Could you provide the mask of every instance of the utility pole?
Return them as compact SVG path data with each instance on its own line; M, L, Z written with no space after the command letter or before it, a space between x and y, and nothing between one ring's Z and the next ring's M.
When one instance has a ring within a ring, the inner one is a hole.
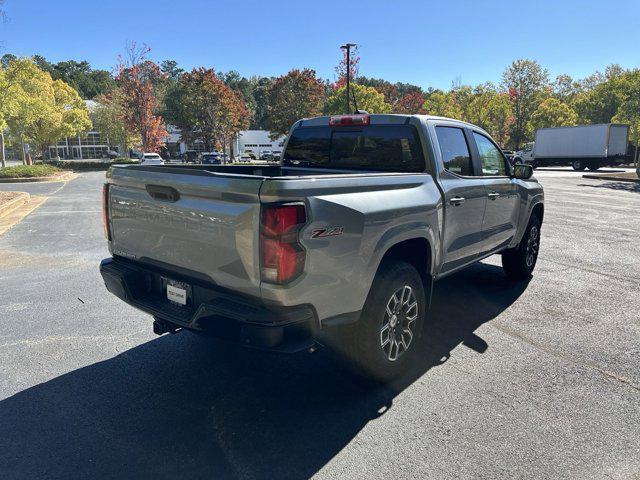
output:
M339 48L346 50L346 109L345 113L348 114L350 113L350 48L358 45L351 43L346 43Z

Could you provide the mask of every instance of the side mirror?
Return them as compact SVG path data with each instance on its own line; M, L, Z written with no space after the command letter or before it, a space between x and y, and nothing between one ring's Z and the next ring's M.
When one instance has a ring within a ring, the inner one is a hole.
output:
M514 178L526 180L532 177L533 173L533 167L530 165L520 163L515 165L514 166Z

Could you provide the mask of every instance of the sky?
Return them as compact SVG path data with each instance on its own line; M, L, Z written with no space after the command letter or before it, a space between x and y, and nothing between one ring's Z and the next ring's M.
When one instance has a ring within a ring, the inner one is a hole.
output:
M547 68L552 78L561 73L582 78L613 63L627 67L640 67L640 0L473 1L387 0L260 1L148 0L4 0L5 21L0 23L0 54L11 53L21 56L41 55L53 62L71 59L89 61L93 67L112 70L127 42L145 43L152 49L150 57L157 61L173 58L185 69L203 66L223 71L236 70L243 75L279 76L294 68L313 68L323 78L335 79L334 68L340 58L339 46L347 41L360 46L360 75L415 84L421 86L448 89L453 82L474 85L488 81L498 82L506 66L518 58L535 59Z

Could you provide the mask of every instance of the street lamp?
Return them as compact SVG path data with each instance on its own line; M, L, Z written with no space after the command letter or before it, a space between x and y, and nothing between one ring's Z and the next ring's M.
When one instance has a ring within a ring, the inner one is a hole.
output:
M355 47L358 45L351 43L346 43L339 48L346 50L346 109L345 113L348 114L350 113L350 101L349 103L350 95L350 51L351 47Z

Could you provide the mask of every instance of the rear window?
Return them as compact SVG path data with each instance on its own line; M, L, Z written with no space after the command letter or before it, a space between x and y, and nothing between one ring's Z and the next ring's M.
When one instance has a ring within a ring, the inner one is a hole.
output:
M421 172L425 170L425 162L415 127L408 125L371 125L357 128L304 127L294 130L285 150L283 160L285 164L293 166L307 166L343 169L409 172Z

